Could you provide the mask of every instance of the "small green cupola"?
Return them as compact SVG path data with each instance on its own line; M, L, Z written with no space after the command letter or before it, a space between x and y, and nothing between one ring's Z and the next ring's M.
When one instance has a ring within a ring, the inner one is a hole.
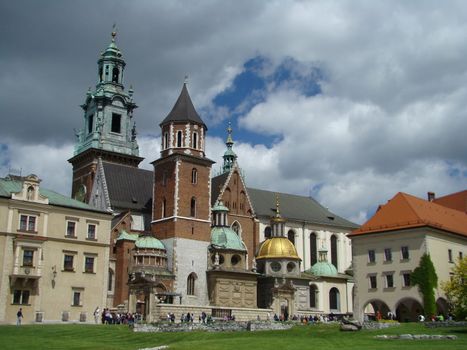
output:
M232 168L237 158L237 156L233 150L232 147L233 149L234 142L232 138L232 131L231 124L230 121L227 130L228 134L226 142L227 149L224 154L223 157L224 162L223 165L222 172L225 173L229 173Z
M318 250L319 256L319 261L312 266L311 268L304 272L310 273L316 276L321 276L334 277L338 275L338 271L334 265L327 261L327 249L323 246Z
M217 201L215 205L212 209L213 217L213 223L211 231L211 246L216 249L224 249L231 250L246 251L245 245L241 239L235 231L228 225L227 216L229 209L223 205L222 201Z
M98 70L99 84L106 84L110 83L119 85L123 87L123 72L126 64L122 57L122 54L115 42L116 33L115 26L111 34L112 38L110 44L102 54L98 61Z

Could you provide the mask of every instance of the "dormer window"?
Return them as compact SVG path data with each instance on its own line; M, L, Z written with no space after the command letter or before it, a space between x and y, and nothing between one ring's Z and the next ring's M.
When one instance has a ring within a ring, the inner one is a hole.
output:
M34 188L33 186L29 186L27 190L27 200L33 200L34 198Z

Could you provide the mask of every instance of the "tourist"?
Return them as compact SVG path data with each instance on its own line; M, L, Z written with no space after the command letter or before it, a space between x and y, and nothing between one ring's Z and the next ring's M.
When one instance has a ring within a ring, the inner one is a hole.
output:
M99 322L100 310L98 306L97 306L93 314L95 320L95 324L98 324Z
M17 313L17 320L16 325L19 326L21 325L23 317L22 308L20 308Z

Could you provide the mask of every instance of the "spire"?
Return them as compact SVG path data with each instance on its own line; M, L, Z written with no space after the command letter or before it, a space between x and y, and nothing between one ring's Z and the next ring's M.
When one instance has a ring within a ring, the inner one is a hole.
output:
M286 220L281 216L280 211L280 205L279 196L280 195L276 194L276 207L275 212L276 210L275 216L271 218L272 234L273 237L285 237L285 224Z
M206 126L198 114L194 106L190 96L187 89L187 82L185 81L182 88L181 92L174 106L171 111L167 116L161 123L160 126L172 122L189 122L197 124L202 126L207 130Z
M228 134L226 142L227 149L223 156L224 162L222 169L222 173L230 172L237 158L237 156L233 150L232 149L234 143L232 139L232 131L231 124L229 121L227 130Z

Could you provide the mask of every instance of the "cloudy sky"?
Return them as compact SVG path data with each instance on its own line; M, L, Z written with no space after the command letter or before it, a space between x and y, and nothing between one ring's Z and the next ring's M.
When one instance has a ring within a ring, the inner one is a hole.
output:
M159 156L160 142L159 122L168 114L180 92L185 74L189 76L189 90L195 105L209 129L207 153L220 166L227 124L231 122L234 129L235 149L249 186L283 192L312 196L336 213L361 224L370 216L377 206L401 191L425 198L427 191L434 191L439 196L466 189L467 180L467 1L253 1L51 1L0 1L0 177L21 168L22 174L37 173L43 180L43 186L70 195L71 167L67 161L72 155L75 140L73 130L84 126L83 112L80 108L88 88L96 85L98 55L108 46L113 23L117 24L117 44L126 59L125 84L134 88L134 98L139 107L135 112L140 147L145 167Z

